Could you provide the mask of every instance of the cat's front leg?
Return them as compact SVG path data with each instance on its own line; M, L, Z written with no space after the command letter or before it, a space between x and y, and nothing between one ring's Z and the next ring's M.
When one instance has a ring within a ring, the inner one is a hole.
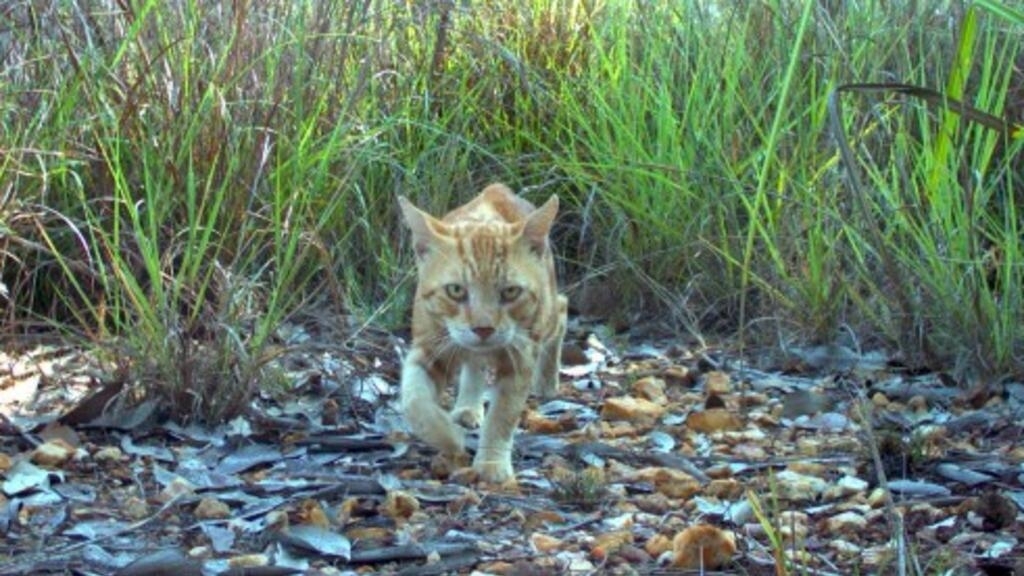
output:
M477 428L481 425L484 416L483 397L487 382L487 367L479 362L466 361L460 369L457 398L451 412L452 420L466 428Z
M402 368L400 392L400 408L406 421L414 434L438 450L443 454L456 460L464 453L464 431L454 424L449 415L439 403L438 394L439 387L427 369L426 354L418 348L413 348L404 360Z
M529 393L529 382L520 377L498 378L491 402L484 419L479 446L473 461L473 467L482 481L499 484L515 479L512 464L512 454L514 434Z

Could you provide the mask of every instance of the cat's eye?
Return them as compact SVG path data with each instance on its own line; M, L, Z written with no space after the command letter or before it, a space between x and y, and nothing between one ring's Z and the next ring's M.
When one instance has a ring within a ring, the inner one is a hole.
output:
M500 295L501 301L504 303L509 303L518 299L523 291L522 287L513 285L502 288Z
M467 299L467 293L464 285L456 283L445 284L445 294L451 299L457 302L461 302Z

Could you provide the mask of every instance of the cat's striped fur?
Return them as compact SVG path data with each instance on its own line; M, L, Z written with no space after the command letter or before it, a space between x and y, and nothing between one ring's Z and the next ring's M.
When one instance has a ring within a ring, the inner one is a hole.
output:
M412 346L402 366L400 407L413 433L456 461L464 452L464 427L481 426L481 440L472 465L483 481L499 483L514 479L511 457L514 432L531 389L548 398L557 390L562 341L565 335L567 300L557 292L555 269L548 234L559 205L555 195L538 209L502 184L492 184L474 199L438 220L415 207L404 197L399 199L405 221L412 232L418 273L418 284L413 307ZM446 384L457 380L458 391L452 411L446 411L439 402Z

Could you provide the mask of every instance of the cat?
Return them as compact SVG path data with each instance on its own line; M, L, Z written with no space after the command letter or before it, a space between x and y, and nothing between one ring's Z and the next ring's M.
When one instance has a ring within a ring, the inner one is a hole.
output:
M438 220L399 196L399 201L404 220L411 232L418 277L413 306L411 349L403 361L400 391L400 410L413 433L456 463L465 457L464 428L481 427L481 438L471 466L482 481L498 484L514 481L512 461L513 436L531 389L543 397L552 397L557 390L567 318L567 299L558 293L553 256L548 236L558 210L558 197L554 195L539 208L513 193L507 186L497 183L486 187L477 197ZM458 379L456 402L449 413L441 405L441 396L448 383ZM489 402L485 413L485 395Z

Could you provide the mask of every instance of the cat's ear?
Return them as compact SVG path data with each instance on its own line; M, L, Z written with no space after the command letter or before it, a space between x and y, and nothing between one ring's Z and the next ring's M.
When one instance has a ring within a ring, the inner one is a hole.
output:
M415 253L418 259L428 253L432 244L436 241L437 237L445 235L445 227L443 223L416 207L405 196L399 196L398 200L406 223L412 233Z
M552 195L543 205L532 212L526 217L523 228L522 237L528 244L532 250L539 254L543 252L547 244L548 235L558 210L559 202L557 195Z

